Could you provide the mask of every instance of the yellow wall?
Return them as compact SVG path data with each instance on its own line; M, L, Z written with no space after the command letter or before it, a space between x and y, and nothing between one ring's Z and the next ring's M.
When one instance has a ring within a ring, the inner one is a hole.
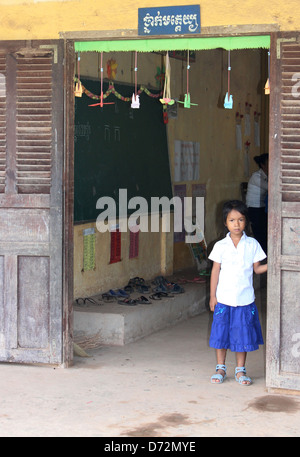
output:
M59 1L39 0L0 0L0 14L1 20L0 39L4 40L21 39L59 39L60 33L76 31L88 31L137 30L137 10L142 7L153 6L153 2L137 0L112 0L108 2L101 0L63 0ZM242 2L235 0L204 0L200 1L186 0L171 0L167 2L162 0L155 3L161 6L173 6L185 4L200 4L201 10L201 24L203 28L208 27L228 26L237 25L278 24L282 31L300 30L300 15L299 0L274 0L270 1L252 0L246 0Z
M121 257L122 261L110 264L110 232L100 233L97 229L95 223L87 223L74 226L74 298L90 296L105 292L112 288L122 288L127 285L130 278L141 277L146 280L150 280L159 275L169 276L173 271L173 231L167 232L148 233L144 232L139 232L139 255L137 258L129 259L129 231L121 233ZM95 229L95 270L83 271L83 242L84 244L83 230L91 227Z

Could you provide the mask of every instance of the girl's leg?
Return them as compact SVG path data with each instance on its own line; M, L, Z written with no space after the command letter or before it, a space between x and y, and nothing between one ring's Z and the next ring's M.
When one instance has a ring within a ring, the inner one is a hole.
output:
M239 367L245 367L247 352L236 352L236 366ZM236 374L237 379L238 378L241 376L245 376L245 374L244 372L240 372ZM245 381L242 382L242 384L250 384L250 382L245 380Z
M217 364L220 365L225 365L226 356L227 350L225 349L216 349ZM224 370L219 369L219 370L215 373L220 374L223 376L226 374ZM218 383L221 381L218 379L212 379L212 382Z

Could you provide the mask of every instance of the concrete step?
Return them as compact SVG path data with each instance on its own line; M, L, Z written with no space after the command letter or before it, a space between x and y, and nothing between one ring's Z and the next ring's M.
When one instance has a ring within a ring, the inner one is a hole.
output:
M98 305L89 304L85 306L78 306L74 303L74 341L83 348L89 348L98 347L104 345L114 345L121 346L135 341L146 336L199 314L205 310L208 294L208 282L201 284L184 284L185 293L177 294L172 298L167 297L160 300L152 300L152 303L147 305L141 304L133 306L123 305L116 302L106 303L102 303ZM131 298L136 298L142 294L134 293ZM92 298L100 301L101 294ZM149 298L149 293L144 295Z

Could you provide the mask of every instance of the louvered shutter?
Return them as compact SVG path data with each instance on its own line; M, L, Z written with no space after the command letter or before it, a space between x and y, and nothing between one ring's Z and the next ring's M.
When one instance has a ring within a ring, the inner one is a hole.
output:
M300 46L299 36L283 34L274 34L271 41L270 114L269 203L268 262L267 336L267 387L272 388L278 388L292 390L300 390L300 304L299 300L300 288Z
M5 189L5 181L6 159L6 99L6 57L4 53L0 53L0 193L4 193Z
M300 45L293 42L282 42L281 55L282 68L281 111L282 115L281 124L281 136L282 140L281 159L282 200L287 202L292 201L300 202Z
M63 311L63 184L62 180L64 158L63 109L64 87L63 57L64 49L63 42L48 43L0 42L0 308L0 361L61 364L70 362L65 358L64 342Z
M52 125L52 54L28 55L17 54L17 73L16 80L17 102L16 127L17 139L17 192L20 193L30 194L34 193L41 194L49 194L51 183L51 159Z

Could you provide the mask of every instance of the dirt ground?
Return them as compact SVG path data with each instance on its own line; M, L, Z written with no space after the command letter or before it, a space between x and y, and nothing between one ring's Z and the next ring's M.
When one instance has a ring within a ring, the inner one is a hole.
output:
M269 393L265 385L265 350L263 345L258 351L248 354L247 372L253 379L252 386L241 386L234 380L235 356L229 352L227 358L228 376L222 385L212 385L209 378L215 371L215 351L207 346L212 316L209 311L123 347L104 347L87 351L90 357L74 357L74 366L68 369L49 367L0 364L0 390L1 394L0 437L116 437L121 438L146 437L181 438L202 437L299 437L300 411L300 397ZM263 328L265 324L264 300L262 300L260 313Z

